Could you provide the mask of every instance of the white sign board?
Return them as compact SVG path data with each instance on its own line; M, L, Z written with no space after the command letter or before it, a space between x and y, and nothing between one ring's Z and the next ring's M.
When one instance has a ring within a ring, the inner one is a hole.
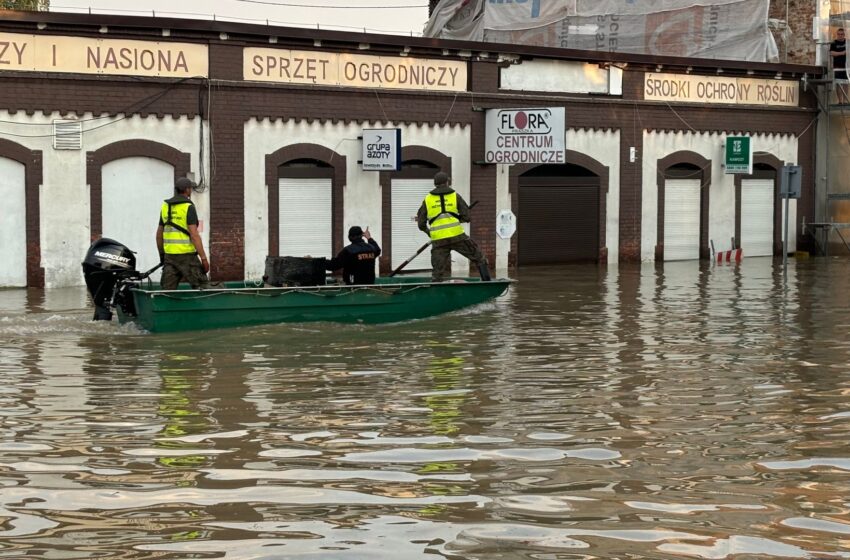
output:
M565 164L565 110L562 106L551 108L505 109L487 109L486 115L485 162L491 163L518 164L522 163Z
M152 41L47 35L34 35L10 33L0 33L0 71L33 72L49 72L179 78L208 77L208 46L199 44L164 41Z
M364 171L392 171L399 170L401 166L401 129L362 129L362 167Z
M359 54L267 48L245 47L243 51L243 80L283 83L292 83L322 86L339 86L363 88L404 89L435 91L466 91L468 83L466 61L404 57L364 55Z
M497 224L497 235L503 239L510 239L516 231L516 217L511 210L503 210L498 213L496 222Z

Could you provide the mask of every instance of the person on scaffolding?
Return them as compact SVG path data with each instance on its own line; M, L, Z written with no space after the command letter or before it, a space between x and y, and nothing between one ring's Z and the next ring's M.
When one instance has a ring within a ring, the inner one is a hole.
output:
M375 283L375 263L381 252L379 245L371 236L368 227L364 230L359 226L354 226L349 229L348 238L351 243L340 251L337 256L326 261L326 269L332 271L343 269L343 281L348 285L369 285Z
M833 77L838 104L847 104L850 100L848 96L848 88L846 62L846 46L845 31L842 27L837 30L835 40L830 43L829 49L829 53L832 59Z

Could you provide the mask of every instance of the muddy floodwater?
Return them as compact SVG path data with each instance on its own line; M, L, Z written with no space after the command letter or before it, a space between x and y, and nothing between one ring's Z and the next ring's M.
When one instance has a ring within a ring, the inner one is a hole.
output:
M395 325L349 326L326 324L282 325L164 335L148 334L133 327L91 322L84 289L0 290L0 558L86 559L211 558L246 559L663 559L850 558L850 261L843 259L790 260L787 275L771 259L746 259L738 266L688 263L600 268L584 266L521 269L510 292L494 302L439 317Z

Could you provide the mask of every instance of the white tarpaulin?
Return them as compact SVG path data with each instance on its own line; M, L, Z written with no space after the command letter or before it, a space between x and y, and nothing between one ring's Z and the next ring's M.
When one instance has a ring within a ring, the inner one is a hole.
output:
M776 44L768 28L768 0L442 0L434 10L424 32L426 36L448 39L479 41L655 55L758 61L775 61L779 55Z

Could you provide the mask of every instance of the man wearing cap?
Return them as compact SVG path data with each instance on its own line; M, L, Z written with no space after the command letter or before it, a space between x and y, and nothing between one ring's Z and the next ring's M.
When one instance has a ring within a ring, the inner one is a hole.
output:
M451 188L451 180L447 174L441 171L434 176L435 187L425 198L417 213L418 229L430 235L431 241L432 281L437 282L446 281L451 275L451 251L456 251L475 264L483 281L490 281L489 267L487 259L476 243L465 232L461 223L470 223L470 208L464 199Z
M332 271L342 268L344 283L350 285L375 284L375 262L381 252L379 245L371 236L368 228L364 231L360 226L354 226L349 229L348 238L351 243L347 246L335 257L327 261L326 269Z
M173 197L164 201L161 209L159 223L156 234L156 241L163 267L161 285L164 290L176 290L181 280L188 282L195 289L208 287L207 274L210 268L198 229L198 218L196 209L190 198L195 184L192 180L184 177L175 182Z

